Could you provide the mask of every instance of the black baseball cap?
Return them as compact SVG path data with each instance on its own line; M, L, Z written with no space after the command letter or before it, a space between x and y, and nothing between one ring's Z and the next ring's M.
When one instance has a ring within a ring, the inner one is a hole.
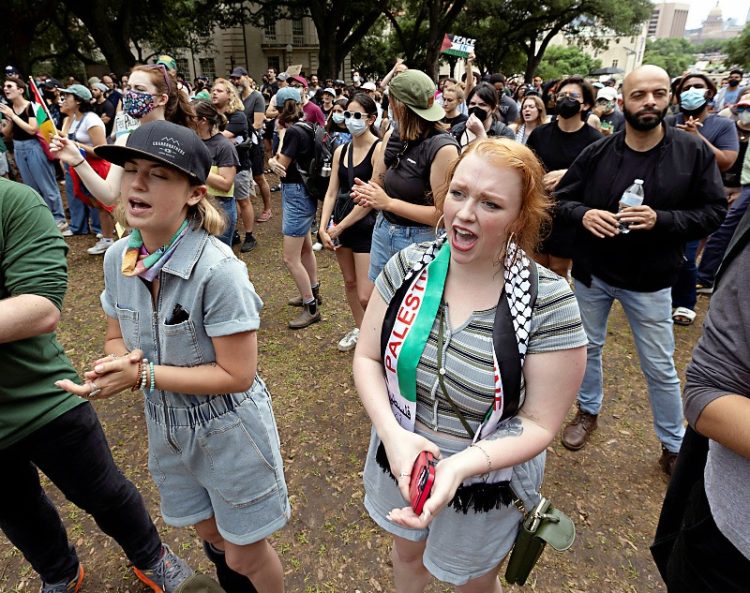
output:
M174 168L187 175L194 182L204 185L212 163L210 154L204 143L192 129L162 120L142 124L128 136L126 146L102 145L95 148L96 155L116 165L123 166L126 161L136 159L147 159Z
M247 70L245 68L241 67L235 67L230 74L230 78L239 78L243 76L247 76L248 74Z

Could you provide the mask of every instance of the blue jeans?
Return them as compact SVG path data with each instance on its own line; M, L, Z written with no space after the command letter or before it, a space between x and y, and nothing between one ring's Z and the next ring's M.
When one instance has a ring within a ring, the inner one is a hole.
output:
M676 281L672 288L672 308L685 307L691 310L695 309L697 300L696 283L697 278L696 255L700 240L686 242L683 258L683 262Z
M74 195L73 184L68 165L64 165L65 177L65 186L68 206L70 213L70 231L77 235L89 234L90 230L96 233L101 233L101 227L98 209L88 206Z
M670 452L679 452L684 430L680 384L673 358L675 345L671 315L671 290L667 288L654 292L637 292L614 287L593 276L590 288L576 281L575 290L584 329L588 337L586 370L578 397L581 410L591 414L599 414L603 399L602 351L607 333L607 320L613 301L619 300L627 316L639 356L641 368L646 378L656 434L659 439Z
M232 197L228 198L218 197L215 196L214 199L221 210L226 215L227 221L227 226L224 232L218 239L231 247L232 245L232 239L236 227L237 219L237 211L235 199Z
M14 157L24 183L37 191L42 197L49 208L56 222L66 220L63 210L61 194L57 184L54 166L47 158L37 138L28 140L14 140Z
M742 187L740 196L731 205L722 224L709 238L704 248L697 275L697 282L705 286L713 286L715 276L726 250L739 222L750 205L750 184Z
M373 283L390 258L398 252L412 244L435 240L435 228L423 226L404 226L393 224L387 221L381 212L379 211L372 236L370 265L368 275Z
M281 182L282 202L282 232L284 236L295 237L304 237L308 235L315 220L317 209L317 200L311 197L303 184Z

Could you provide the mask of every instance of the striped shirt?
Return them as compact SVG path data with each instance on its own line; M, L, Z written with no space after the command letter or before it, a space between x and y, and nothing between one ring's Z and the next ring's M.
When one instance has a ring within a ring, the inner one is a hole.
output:
M460 327L451 330L449 305L444 305L443 365L446 370L444 381L449 394L475 431L494 399L494 382L492 333L496 307L482 311L474 311ZM567 282L544 267L538 265L538 292L533 311L527 355L581 347L587 344L576 300ZM437 351L439 322L439 314L433 325L423 353L417 366L417 380L416 432L435 440L440 445L448 445L447 441L465 442L469 436L450 404L441 393L438 381ZM409 246L391 258L375 282L382 299L389 303L407 272L421 256L428 244ZM525 394L525 385L522 378L521 391L521 403Z

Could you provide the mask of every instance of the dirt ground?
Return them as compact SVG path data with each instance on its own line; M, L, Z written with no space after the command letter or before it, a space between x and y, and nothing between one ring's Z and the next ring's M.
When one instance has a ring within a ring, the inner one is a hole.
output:
M242 258L247 264L256 289L265 302L259 339L259 370L273 395L293 513L290 523L272 539L285 568L287 591L303 593L355 592L377 593L393 591L388 540L367 515L363 507L362 470L370 426L353 386L351 355L337 352L336 343L352 326L335 257L327 252L318 254L323 300L323 322L300 331L287 330L286 324L296 313L285 301L296 292L281 260L280 195L274 192L274 216L269 223L256 225L259 248ZM524 589L542 593L645 593L666 591L648 552L667 481L656 464L660 453L636 351L622 310L616 306L611 317L605 355L605 406L591 444L578 453L565 450L556 439L549 448L544 493L575 520L578 538L570 551L559 554L547 549ZM194 531L167 527L160 517L158 495L147 471L146 437L141 398L129 392L95 404L115 457L123 472L138 486L165 541L201 572L213 573ZM97 298L103 286L100 256L89 256L84 250L96 241L93 237L70 237L69 288L58 336L79 371L101 354L105 322ZM146 590L134 576L118 546L99 531L89 516L65 501L54 486L48 486L88 573L81 592L141 593ZM20 553L0 534L0 592L13 593L38 591L38 579ZM701 298L697 323L689 328L676 327L678 369L682 375L700 331L707 300ZM435 582L427 589L432 593L449 589ZM522 589L505 586L506 593Z

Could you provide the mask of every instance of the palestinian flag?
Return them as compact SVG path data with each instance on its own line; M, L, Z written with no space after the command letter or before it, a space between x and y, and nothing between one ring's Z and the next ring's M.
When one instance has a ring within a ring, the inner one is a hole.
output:
M54 123L49 113L45 102L32 77L29 77L30 85L33 95L33 99L36 104L35 109L38 128L38 132L47 144L48 146L52 137L58 133Z
M463 58L467 58L469 54L474 51L475 39L452 34L445 34L441 46L440 52L444 54L450 55Z

